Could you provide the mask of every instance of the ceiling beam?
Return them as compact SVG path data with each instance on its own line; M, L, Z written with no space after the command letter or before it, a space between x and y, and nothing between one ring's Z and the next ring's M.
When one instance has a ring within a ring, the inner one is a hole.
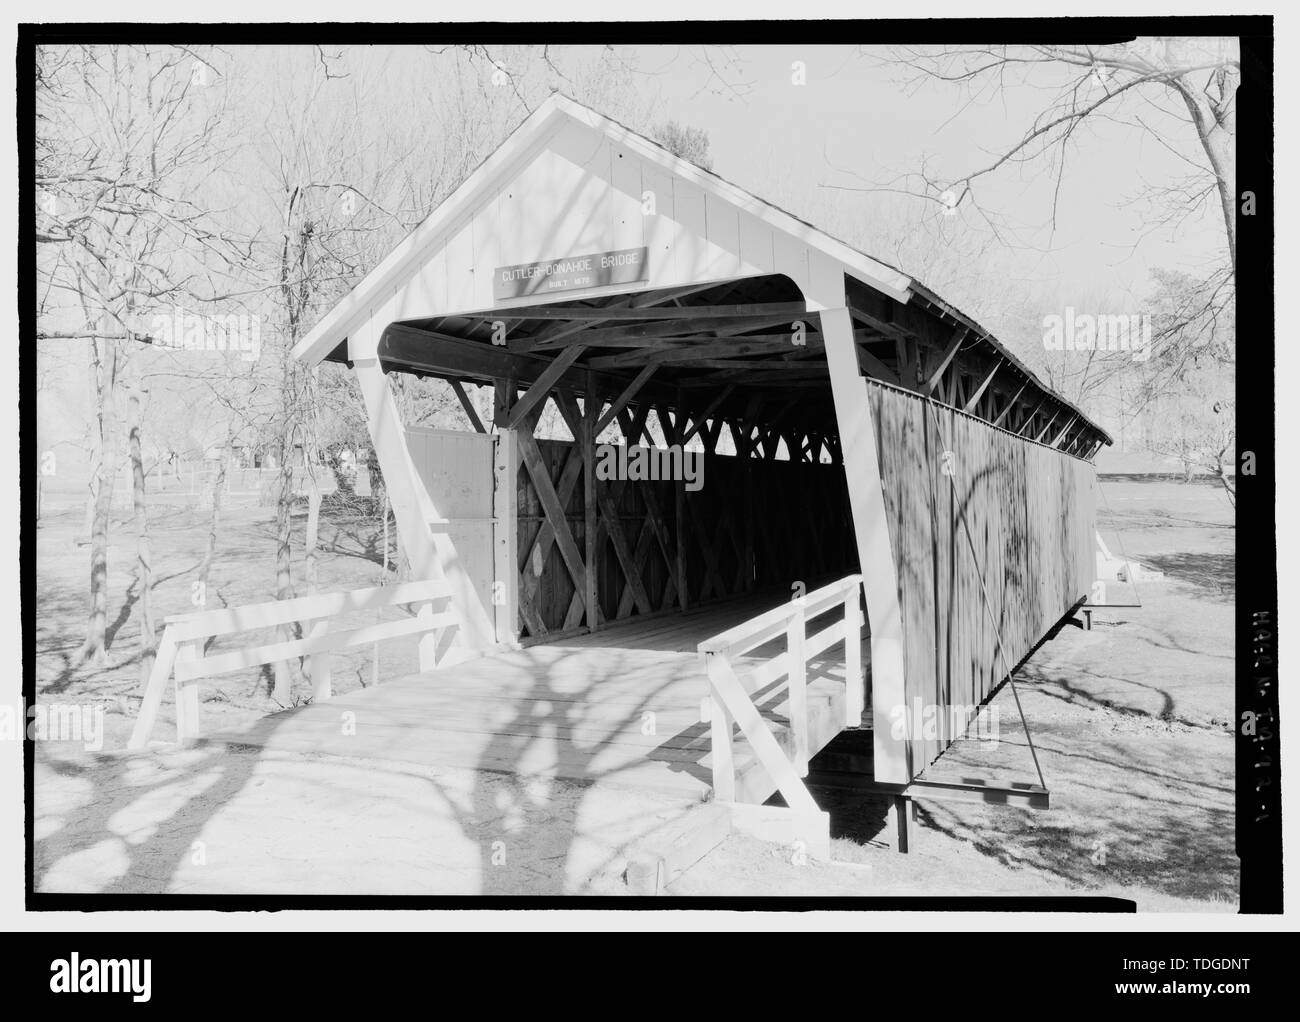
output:
M553 361L538 355L512 353L505 348L463 338L439 334L395 323L383 332L379 347L379 356L387 368L397 368L421 374L482 381L513 380L519 386L526 386L537 379ZM561 379L578 393L587 393L586 373L591 372L595 383L601 393L619 393L626 387L631 377L627 374L593 371L581 365L571 365ZM668 387L657 387L652 381L646 395L659 402L669 400L673 391Z
M706 338L694 342L678 343L667 349L647 347L631 352L592 358L589 363L593 368L611 369L637 365L650 361L657 364L688 363L696 359L718 356L733 357L788 352L796 349L787 334L768 334L739 337L723 340ZM806 346L815 350L821 348L820 340Z
M647 308L716 287L716 283L691 285L623 296L609 303L603 308ZM553 341L590 328L601 322L609 322L607 317L601 320L575 320L553 323L532 337L533 342Z
M792 323L793 319L787 315L772 315L763 317L730 317L715 319L671 320L579 332L564 338L523 346L524 338L520 339L520 350L535 351L550 351L569 344L578 343L590 347L613 346L636 346L625 343L638 340L668 338L676 336L697 337L703 335L731 336L754 330Z
M550 305L502 308L498 310L464 314L465 318L491 320L500 319L599 320L632 321L650 319L676 319L789 316L800 318L819 315L808 312L805 302L786 302L782 303L755 303L727 305L652 306L639 308L602 306L598 307Z
M889 337L897 339L905 339L910 335L907 331L887 321L877 317L855 306L849 305L848 310L853 319Z

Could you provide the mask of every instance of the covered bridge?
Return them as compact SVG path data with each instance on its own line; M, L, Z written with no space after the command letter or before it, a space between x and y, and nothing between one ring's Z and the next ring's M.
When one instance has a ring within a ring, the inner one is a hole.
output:
M918 282L582 105L556 93L294 348L299 360L344 362L356 373L403 547L418 578L443 580L453 626L439 632L436 675L473 674L479 687L518 668L518 655L578 639L593 658L641 643L681 679L677 691L677 751L695 749L716 800L756 804L779 788L794 814L816 810L801 780L809 759L846 727L870 729L875 786L904 796L1023 657L1087 596L1094 571L1094 454L1110 438L1079 409L1047 387L985 329ZM465 406L465 433L404 426L388 386L392 372L447 379ZM631 470L636 446L697 452L703 476L685 478L681 460L657 459L661 472ZM921 702L942 722L938 734L898 734L890 723ZM628 697L641 682L630 675L584 686L585 698ZM549 404L573 439L538 439L535 426ZM493 388L491 422L468 399L470 387Z

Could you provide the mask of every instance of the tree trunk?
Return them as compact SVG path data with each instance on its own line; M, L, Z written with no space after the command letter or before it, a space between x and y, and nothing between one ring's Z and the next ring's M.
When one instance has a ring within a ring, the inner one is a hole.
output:
M139 605L141 625L140 648L141 691L144 690L153 667L157 649L156 628L152 607L152 573L148 531L145 477L140 436L141 428L140 394L132 393L129 400L128 440L132 474L134 523L137 543L137 581L140 588Z
M212 501L207 542L203 559L199 568L199 581L203 598L203 605L206 606L210 572L215 557L223 494L227 473L227 467L232 455L231 448L231 440L228 436L222 452L222 459L215 478L212 493Z
M291 514L293 495L293 479L292 448L289 443L290 431L286 425L279 444L280 461L276 500L276 600L288 600L294 597L291 569ZM282 707L291 705L293 683L297 674L297 660L277 663L274 668L274 682L273 697ZM295 637L291 626L283 625L277 628L278 641L290 641Z
M96 427L87 430L87 442L90 452L86 499L82 528L76 537L75 542L78 547L89 544L94 522L94 510L98 496L98 486L101 470L102 452L97 424ZM97 342L91 340L88 346L87 381L90 391L98 396L99 390L99 363Z
M317 571L317 553L320 511L322 499L318 473L325 466L318 464L306 466L308 490L308 513L305 538L305 574L309 593L316 593L318 584Z
M98 432L90 438L91 448L91 455L89 476L87 484L87 495L82 528L76 539L76 546L83 546L89 543L94 526L95 514L102 472L102 457L103 451ZM98 395L99 385L96 372L92 371L92 383ZM92 363L98 366L98 358L92 355Z
M367 458L367 468L371 492L372 507L378 509L383 507L386 497L386 486L376 453L370 447Z
M1235 493L1236 473L1228 471L1230 466L1235 469L1235 438L1218 451L1214 468L1216 475L1226 494L1234 511L1236 506Z
M90 610L86 637L80 651L80 660L102 666L107 660L106 638L108 549L112 500L117 464L117 447L115 433L117 422L115 402L118 354L116 341L111 339L93 341L98 405L99 480L94 489L95 496L90 532Z
M304 551L305 557L305 575L308 594L314 594L318 591L317 554L320 511L322 500L319 478L319 473L325 469L324 463L319 461L308 461L309 455L304 448L304 464L308 494L308 513L305 531ZM319 659L315 660L309 657L304 662L304 685L311 684L314 690L315 679L312 675L314 664L324 662Z

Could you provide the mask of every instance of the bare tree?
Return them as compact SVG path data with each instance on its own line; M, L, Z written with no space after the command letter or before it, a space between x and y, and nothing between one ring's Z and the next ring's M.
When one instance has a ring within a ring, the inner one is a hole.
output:
M1221 213L1229 263L1235 270L1235 93L1241 77L1235 39L1143 38L1127 44L1100 46L1031 45L898 50L891 59L911 76L914 84L935 81L959 88L970 102L995 101L1016 86L1041 91L1044 102L1021 136L973 168L942 180L923 168L890 185L926 197L949 211L977 202L976 191L981 182L1002 170L1053 157L1055 185L1051 213L1052 223L1065 181L1071 146L1083 124L1123 118L1142 129L1153 143L1175 152L1193 171L1189 179L1168 183L1160 195L1166 202L1166 216L1185 217L1194 214L1212 195ZM1181 122L1187 126L1191 146L1205 158L1202 164L1176 151L1164 125Z
M308 372L287 354L314 321L459 183L558 82L579 95L593 90L622 112L634 110L625 59L603 48L563 51L548 47L450 48L447 52L298 49L250 52L198 51L176 47L52 47L38 55L37 225L41 296L38 342L84 349L93 378L92 455L86 530L90 544L90 606L83 657L102 662L106 656L108 560L113 489L124 454L130 459L137 543L137 584L151 590L146 488L150 472L151 428L169 433L158 444L202 456L231 431L246 433L277 454L275 592L284 599L293 595L293 522L298 471L307 481L307 585L315 584L323 452L343 431L338 424L358 409L354 387L343 389L354 408L346 414L322 398L322 379L339 379L333 367ZM261 321L265 358L257 364L199 358L166 348L152 321L180 304L223 315L235 306ZM187 384L202 388L217 411L206 434L185 419L171 425L156 411L166 390ZM402 388L414 421L459 411L455 397L436 381L411 381ZM219 492L214 495L203 581L212 568L220 519ZM121 386L152 395L124 407ZM142 671L154 648L152 634L141 637ZM293 678L279 679L275 695L289 702ZM354 415L353 447L364 443L364 420ZM141 342L155 345L147 356L134 354Z
M273 328L272 350L277 362L276 398L266 425L277 453L279 472L275 493L275 598L288 600L295 595L292 541L295 471L300 468L307 486L306 582L314 587L321 498L319 475L322 430L318 370L305 368L289 353L317 316L377 261L384 248L412 226L397 212L406 154L401 146L409 143L392 120L374 133L357 133L375 81L353 68L344 53L302 64L307 55L298 52L291 59L302 65L273 82L258 144L268 195L276 211L275 227L258 242L261 284ZM273 698L289 706L302 671L297 661L276 666Z
M1161 271L1154 273L1154 328L1149 362L1097 348L1054 361L1043 359L1031 337L1038 332L1026 317L1024 353L1055 387L1087 405L1119 402L1118 414L1130 420L1158 417L1176 387L1201 395L1201 402L1187 414L1167 414L1157 449L1209 470L1229 488L1235 441L1221 412L1206 415L1205 409L1229 407L1230 395L1221 382L1232 377L1235 355L1232 331L1236 257L1235 98L1241 72L1235 39L1144 38L1125 44L1100 46L1034 45L891 49L888 60L915 89L934 84L957 91L964 106L1006 102L1014 110L1027 100L1034 112L1025 127L972 166L942 175L923 164L889 181L827 187L845 191L903 193L930 203L936 219L968 209L1003 250L1014 247L1001 212L989 203L983 186L999 175L1032 169L1049 174L1053 192L1043 220L1054 231L1059 203L1073 185L1067 171L1085 125L1100 131L1113 122L1137 129L1146 141L1172 155L1183 171L1140 186L1149 205L1142 215L1151 229L1173 230L1204 214L1223 225L1223 259L1198 278ZM1012 297L1001 305L1027 304Z
M238 259L237 247L213 227L207 211L189 197L210 171L213 138L223 110L217 97L197 99L212 67L188 49L108 46L52 48L38 56L37 235L41 303L38 309L38 338L88 341L94 382L96 430L88 513L91 553L89 618L81 658L101 663L106 659L107 550L120 438L117 393L125 365L121 344L152 339L140 326L140 316L164 302L209 290L216 266ZM133 472L139 557L137 581L146 595L152 584L148 566L143 472ZM134 461L140 447L141 422L133 417L129 440ZM147 671L155 638L142 634L142 669Z
M140 622L140 671L143 684L151 672L156 655L156 629L152 603L153 573L148 534L148 519L146 495L146 474L141 442L141 394L137 388L128 397L128 437L133 486L133 511L137 545L137 582L140 592L137 603Z
M1138 386L1133 404L1151 424L1146 443L1154 451L1178 458L1188 479L1196 472L1206 472L1219 483L1235 506L1235 333L1231 308L1221 308L1213 294L1207 294L1201 281L1188 274L1163 271L1155 273L1156 333L1164 342L1154 346L1150 362L1134 368Z

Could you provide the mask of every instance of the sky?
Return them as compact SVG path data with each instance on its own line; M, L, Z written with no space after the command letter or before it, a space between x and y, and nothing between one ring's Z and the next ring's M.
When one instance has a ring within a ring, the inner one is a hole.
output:
M939 178L955 177L985 164L1022 135L1045 101L1041 90L1014 86L974 103L955 86L941 81L910 88L906 69L888 65L884 48L797 46L713 50L646 47L634 50L639 67L664 69L646 80L664 116L708 130L715 172L843 237L854 225L872 234L871 222L887 196L829 190L827 185L868 186L886 183L925 164ZM1048 223L1055 184L1053 167L1042 158L1022 167L1007 166L979 184L980 202L1017 226L1016 234L1031 247L1013 254L1002 250L1003 269L1026 280L1065 280L1085 294L1106 287L1141 293L1151 266L1201 272L1221 257L1225 235L1215 203L1177 232L1158 231L1146 237L1142 209L1131 201L1149 194L1149 186L1177 179L1191 170L1183 156L1204 162L1190 125L1139 99L1121 108L1125 116L1137 112L1154 131L1116 120L1091 122L1076 134L1063 175L1054 235L1036 226ZM983 229L977 218L951 217L943 230ZM805 63L806 85L792 85L792 63ZM933 286L924 266L902 266ZM889 262L889 252L872 252Z

